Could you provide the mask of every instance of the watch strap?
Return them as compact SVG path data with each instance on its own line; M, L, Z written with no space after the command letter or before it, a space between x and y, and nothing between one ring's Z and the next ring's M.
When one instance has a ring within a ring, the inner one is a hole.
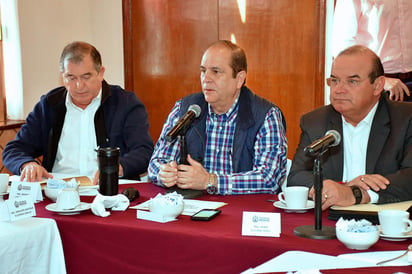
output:
M362 193L361 189L357 186L350 186L352 190L352 192L355 198L355 204L360 204L362 200Z

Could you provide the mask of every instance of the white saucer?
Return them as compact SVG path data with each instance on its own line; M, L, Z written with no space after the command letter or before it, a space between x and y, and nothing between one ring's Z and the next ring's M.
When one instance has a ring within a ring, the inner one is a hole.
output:
M57 204L55 203L50 204L45 207L48 210L57 213L61 215L73 215L78 214L83 211L90 209L90 204L88 203L81 202L80 205L73 209L63 210L61 210L57 209Z
M7 192L2 192L4 193L0 193L0 196L7 195L9 193Z
M380 238L385 240L392 241L403 241L407 239L412 238L412 232L409 232L404 235L393 236L391 235L386 235L381 232L380 233Z
M314 208L314 201L308 200L305 208L288 208L285 204L280 201L277 201L273 203L274 206L278 208L286 210L284 211L286 212L290 212L303 213L310 209Z

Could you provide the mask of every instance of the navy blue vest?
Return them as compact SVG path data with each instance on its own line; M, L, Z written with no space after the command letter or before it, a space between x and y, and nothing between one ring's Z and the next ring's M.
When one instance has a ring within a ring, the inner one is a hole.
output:
M232 159L233 173L249 171L253 169L254 151L254 145L257 133L263 124L267 113L271 107L278 108L274 104L256 95L245 86L241 90L238 102L239 106L233 144L233 155ZM206 119L208 111L208 105L204 98L203 92L193 94L183 97L179 115L181 117L186 113L189 106L193 104L199 105L201 109L201 113L199 117L193 120L186 133L187 153L191 155L198 162L203 163L206 141ZM282 122L286 133L286 124L282 112L279 110L282 114Z

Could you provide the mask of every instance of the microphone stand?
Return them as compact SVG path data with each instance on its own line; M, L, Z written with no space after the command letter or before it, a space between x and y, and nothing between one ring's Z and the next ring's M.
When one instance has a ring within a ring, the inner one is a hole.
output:
M171 187L165 192L168 193L176 192L180 194L186 199L191 199L200 197L204 195L204 191L202 190L188 189L182 189L175 185ZM178 164L182 164L189 165L188 161L187 160L187 147L185 135L187 130L186 128L180 132L177 138L179 139L180 147L180 158Z
M179 164L182 164L189 165L188 161L187 160L187 146L186 141L185 134L181 134L183 135L178 135L178 137L180 145L180 155Z
M336 231L335 227L330 226L326 226L322 227L322 200L323 178L321 162L321 155L328 149L326 148L321 152L315 154L313 173L314 181L315 203L315 226L307 225L294 228L294 234L301 237L315 239L332 239L336 238Z

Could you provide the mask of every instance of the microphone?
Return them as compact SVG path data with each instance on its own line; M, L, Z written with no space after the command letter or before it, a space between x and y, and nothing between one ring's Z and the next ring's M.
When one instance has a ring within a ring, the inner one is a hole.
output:
M166 136L166 141L171 142L177 138L177 137L181 132L183 130L190 124L193 119L199 117L201 112L201 108L198 105L194 104L189 106L188 110L184 116L180 118L180 119L177 123L169 132Z
M310 145L303 150L307 153L306 154L311 156L314 155L320 151L323 151L325 148L330 147L336 146L340 143L341 139L341 136L338 131L334 130L328 130L323 137L315 141Z

